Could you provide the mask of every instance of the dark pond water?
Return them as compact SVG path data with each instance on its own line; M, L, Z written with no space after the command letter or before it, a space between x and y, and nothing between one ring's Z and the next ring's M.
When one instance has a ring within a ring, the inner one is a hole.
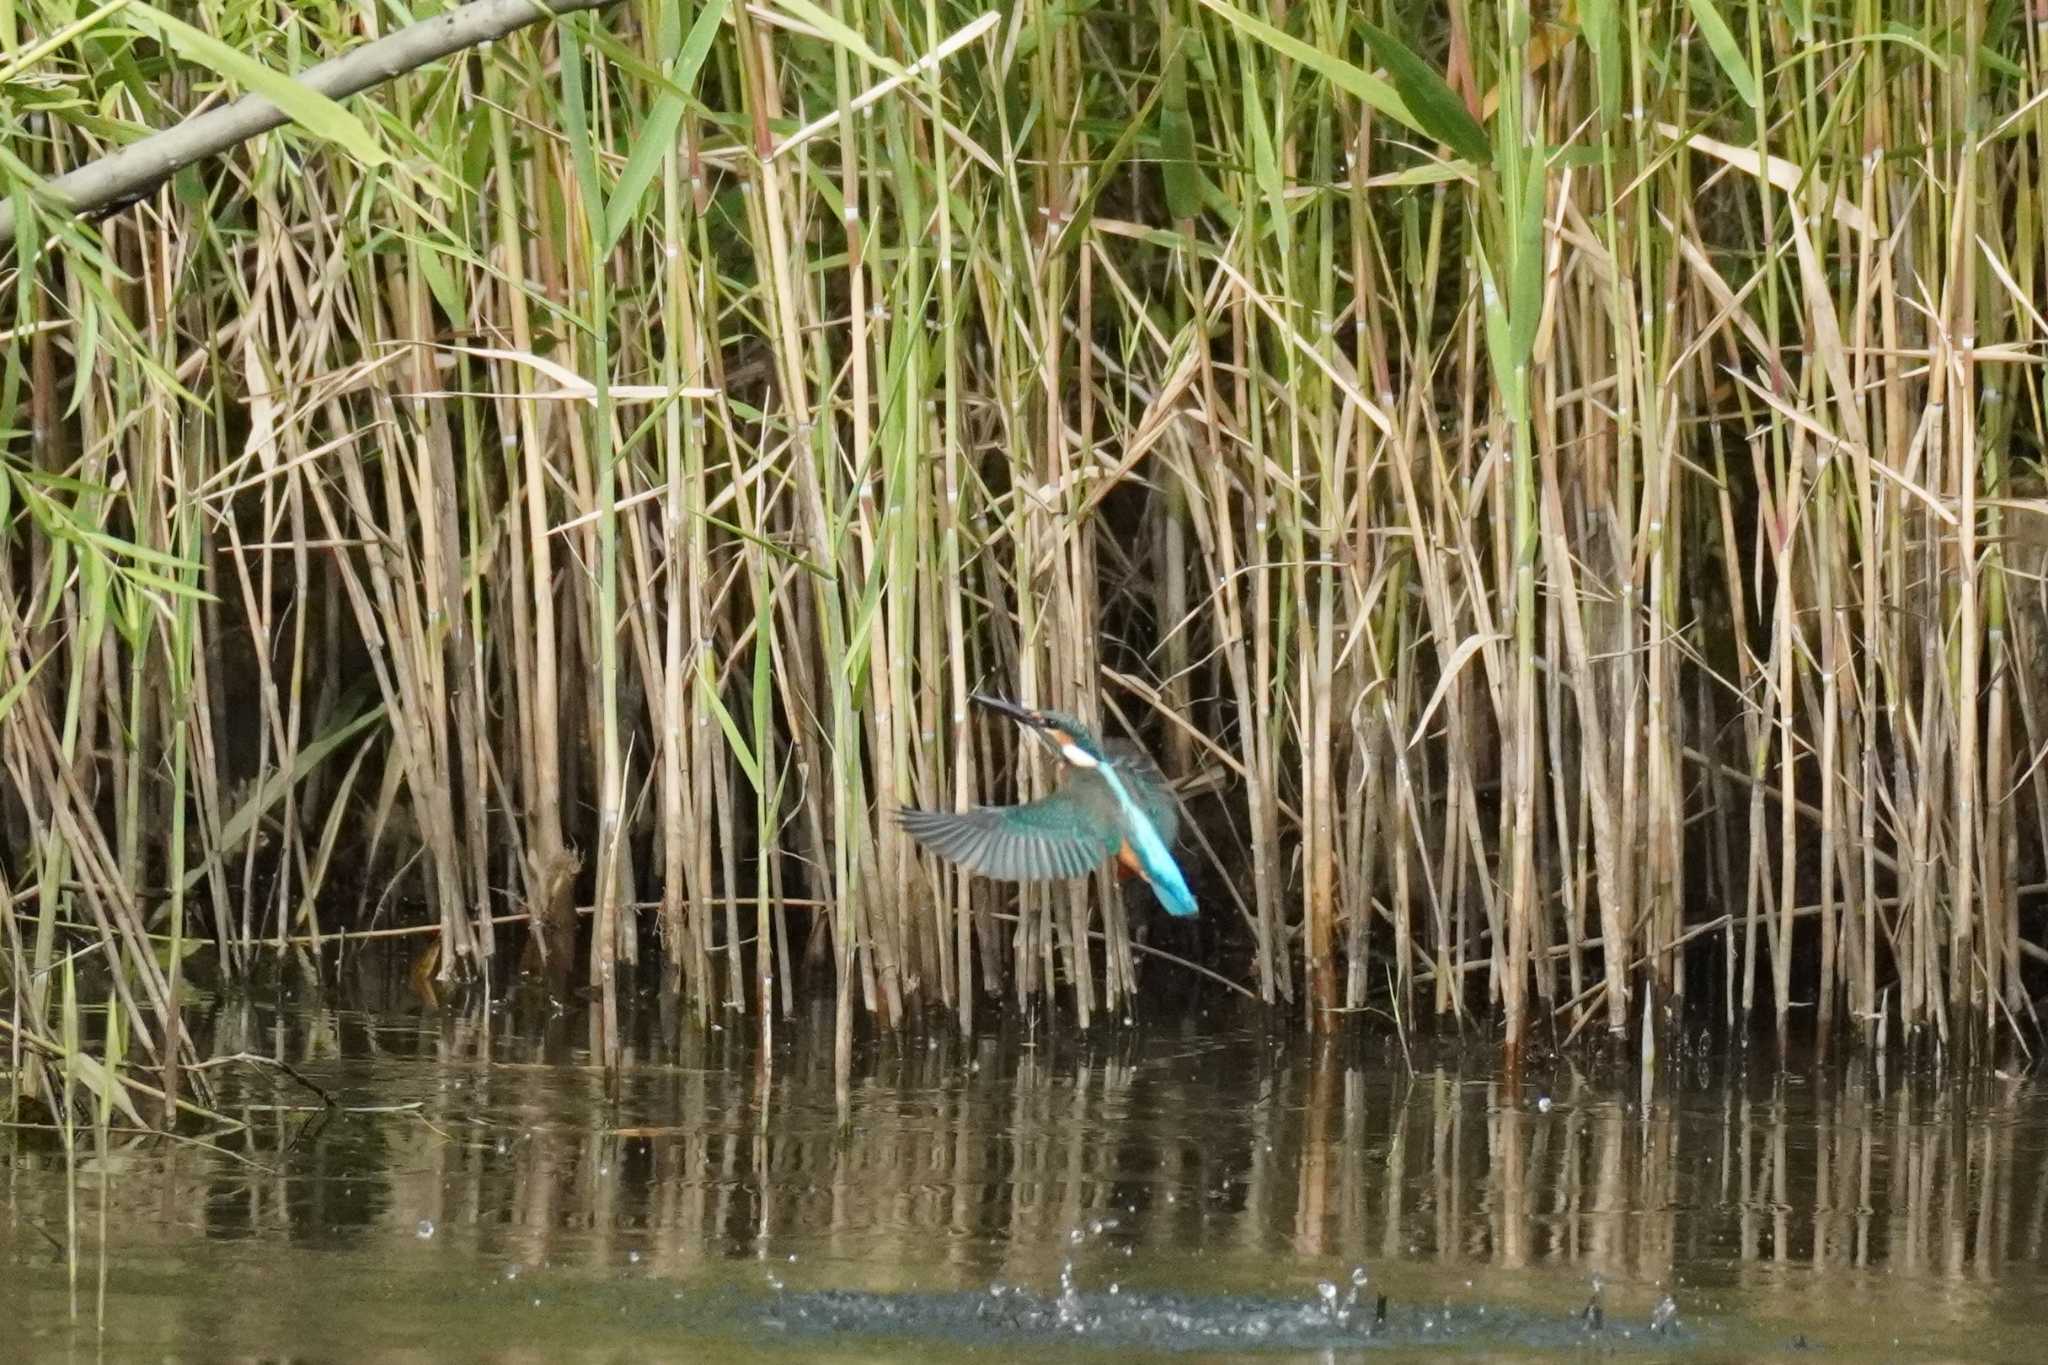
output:
M214 1070L222 1112L245 1126L193 1143L115 1134L107 1153L80 1152L72 1225L65 1158L46 1132L0 1129L0 1358L203 1360L1093 1360L2041 1361L2048 1348L2048 1105L2038 1082L1842 1058L1781 1068L1768 1053L1683 1058L1662 1068L1645 1111L1633 1067L1540 1068L1509 1088L1480 1049L1401 1048L1365 1031L1316 1047L1242 1012L1193 1013L1085 1036L1013 1020L966 1039L947 1031L865 1041L843 1089L833 1075L829 1018L791 1020L764 1050L748 1028L681 1025L646 1007L615 1091L588 1061L588 1020L527 1001L422 1005L379 976L344 973L348 986L220 1005L198 1022L203 1047L286 1059L336 1104L272 1069L237 1063Z

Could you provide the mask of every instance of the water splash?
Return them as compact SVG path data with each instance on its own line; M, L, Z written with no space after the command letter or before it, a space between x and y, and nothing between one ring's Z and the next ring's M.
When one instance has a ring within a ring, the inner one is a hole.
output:
M1081 1297L1076 1282L1073 1262L1070 1258L1062 1264L1060 1275L1060 1292L1055 1302L1059 1324L1076 1332L1085 1332L1087 1325L1083 1316Z
M1334 1351L1408 1345L1436 1350L1571 1349L1587 1332L1586 1311L1543 1314L1500 1305L1436 1304L1389 1313L1385 1294L1371 1295L1371 1311L1364 1311L1371 1279L1360 1266L1349 1283L1323 1280L1297 1298L1230 1294L1204 1295L1137 1290L1117 1282L1100 1291L1083 1290L1071 1261L1062 1267L1057 1292L1042 1292L998 1282L976 1292L887 1294L850 1291L787 1293L750 1311L758 1323L796 1339L865 1338L1004 1350L1079 1336L1097 1348L1160 1351L1307 1350ZM1614 1332L1602 1338L1603 1353L1646 1351L1665 1357L1679 1341L1675 1309L1659 1309L1656 1332Z

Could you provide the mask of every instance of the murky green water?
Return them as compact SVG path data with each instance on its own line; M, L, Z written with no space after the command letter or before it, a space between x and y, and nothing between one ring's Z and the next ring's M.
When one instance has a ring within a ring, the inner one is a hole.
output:
M425 1007L360 979L321 998L225 1005L200 1024L202 1046L285 1058L337 1100L331 1108L289 1077L241 1063L214 1072L227 1112L249 1126L201 1145L127 1136L80 1162L72 1233L63 1157L46 1133L0 1131L0 1358L196 1360L953 1360L1440 1359L2040 1361L2048 1350L2048 1108L2038 1083L1840 1061L1793 1070L1728 1056L1667 1066L1645 1114L1632 1072L1539 1071L1511 1091L1479 1061L1437 1048L1411 1072L1393 1042L1361 1036L1314 1048L1244 1015L1167 1018L1086 1038L1012 1022L965 1040L949 1031L865 1043L842 1094L832 1071L828 1020L792 1021L765 1050L747 1029L676 1027L648 1006L615 1095L587 1061L587 1021L527 1003Z

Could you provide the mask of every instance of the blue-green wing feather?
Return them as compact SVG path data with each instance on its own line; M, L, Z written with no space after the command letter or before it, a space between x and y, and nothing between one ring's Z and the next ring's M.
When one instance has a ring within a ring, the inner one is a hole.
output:
M924 847L981 875L1006 882L1080 878L1101 865L1121 847L1119 833L1087 818L1077 807L1070 792L1063 791L1024 805L976 808L958 813L904 809L897 812L898 824Z

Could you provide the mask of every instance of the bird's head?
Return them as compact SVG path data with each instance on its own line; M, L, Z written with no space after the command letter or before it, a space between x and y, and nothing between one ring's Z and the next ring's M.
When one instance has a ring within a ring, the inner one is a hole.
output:
M1106 761L1102 747L1090 730L1076 718L1060 712L1035 710L989 695L976 693L969 698L977 704L1006 716L1041 738L1068 764L1081 769L1095 769Z

